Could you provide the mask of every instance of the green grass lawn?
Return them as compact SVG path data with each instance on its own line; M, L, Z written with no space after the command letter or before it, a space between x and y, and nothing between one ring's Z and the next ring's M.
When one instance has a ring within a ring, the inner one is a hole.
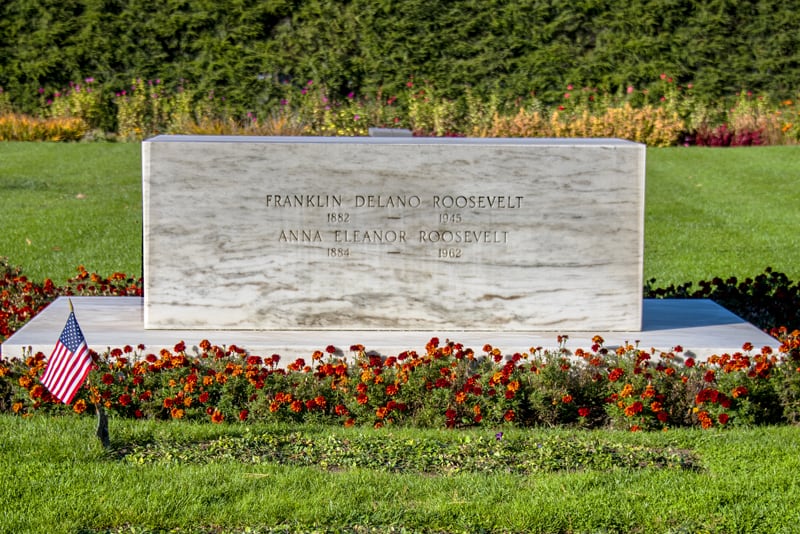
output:
M644 270L646 279L657 278L656 286L728 276L747 277L759 274L768 266L795 279L800 278L800 186L800 147L794 146L719 149L685 148L647 149L646 229ZM141 276L141 157L139 144L100 144L0 143L0 255L7 256L14 265L21 266L31 279L42 281L46 276L59 283L74 275L79 264L106 277L116 271Z
M800 154L800 146L777 146L717 149L707 148L687 148L647 149L647 162L645 258L644 266L645 280L655 277L659 286L682 282L733 276L742 277L758 275L768 266L796 280L800 277Z
M25 274L38 282L49 276L57 283L62 283L76 274L76 266L83 265L91 272L108 275L118 271L141 276L142 226L141 163L140 144L93 144L17 143L1 142L0 150L0 256L7 256L12 264L22 267Z
M180 532L359 532L343 529L357 525L375 527L369 532L385 532L389 526L403 532L615 532L638 533L695 532L793 532L800 523L800 486L796 474L800 468L800 427L716 430L672 430L660 433L524 431L527 439L598 439L630 451L675 448L697 456L697 469L634 466L544 471L530 475L473 471L441 473L381 468L306 466L299 455L279 463L225 459L225 450L215 450L207 444L220 437L254 436L268 429L256 426L177 423L111 420L112 452L105 452L93 436L93 417L0 417L0 495L0 532L162 532L181 528ZM347 439L374 438L383 454L401 448L411 440L446 444L486 438L487 431L433 431L402 429L330 429L303 426L290 428L313 442L331 436ZM169 450L153 464L125 460L125 452L147 443ZM436 461L436 449L419 447L420 462ZM505 439L513 439L523 431L506 429ZM194 453L200 460L184 461L182 451ZM487 436L494 442L494 429ZM285 529L268 529L281 524Z

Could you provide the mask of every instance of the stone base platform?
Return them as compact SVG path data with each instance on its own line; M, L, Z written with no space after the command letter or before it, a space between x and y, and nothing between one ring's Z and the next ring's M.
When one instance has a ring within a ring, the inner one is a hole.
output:
M177 342L184 341L189 350L205 338L215 345L225 346L233 344L246 349L252 354L264 356L279 354L284 365L299 357L308 359L315 350L323 350L331 344L347 355L351 345L362 344L367 351L389 356L408 350L423 352L431 336L456 341L479 352L486 343L498 348L506 355L529 351L531 347L558 348L557 335L568 335L567 348L590 350L593 335L602 335L608 348L638 342L640 348L668 351L677 345L683 346L685 355L706 359L710 355L741 351L742 344L749 342L758 349L766 345L776 349L780 344L773 338L710 300L648 299L643 300L643 329L638 332L544 332L408 331L239 331L145 330L143 326L143 299L138 297L71 297L77 319L91 348L99 352L112 348L144 344L147 351L157 352L162 348L172 349ZM0 349L1 358L20 357L29 346L35 352L51 353L69 314L69 305L66 297L60 297L4 343Z

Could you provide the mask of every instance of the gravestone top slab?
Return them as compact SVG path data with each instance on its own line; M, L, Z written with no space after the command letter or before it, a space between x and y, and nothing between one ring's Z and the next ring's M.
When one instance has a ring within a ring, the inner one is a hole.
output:
M644 145L613 139L502 139L365 137L361 138L161 136L143 142L145 325L146 329L363 330L553 331L560 330L632 331L641 327L644 190Z

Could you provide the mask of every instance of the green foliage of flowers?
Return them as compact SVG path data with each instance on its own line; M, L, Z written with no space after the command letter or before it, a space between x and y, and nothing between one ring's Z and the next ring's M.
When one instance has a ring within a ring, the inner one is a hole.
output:
M704 363L683 355L681 346L670 352L645 351L631 345L609 350L597 336L591 349L545 351L539 348L507 356L487 344L480 355L458 343L431 338L422 354L411 350L388 358L368 354L363 346L350 347L350 357L334 345L280 368L278 355L266 357L249 354L238 346L218 347L205 340L191 350L181 341L172 350L146 351L144 346L116 348L95 357L95 367L71 407L60 404L37 380L47 364L42 352L6 362L0 367L4 391L3 408L24 417L37 412L60 414L85 412L90 405L101 403L112 413L124 418L287 423L307 422L344 425L440 427L447 428L514 426L565 426L583 428L606 427L636 431L684 426L717 427L779 423L795 419L798 409L797 375L800 371L800 331L775 330L784 342L778 355L766 347L758 353L747 343L740 352L711 357Z

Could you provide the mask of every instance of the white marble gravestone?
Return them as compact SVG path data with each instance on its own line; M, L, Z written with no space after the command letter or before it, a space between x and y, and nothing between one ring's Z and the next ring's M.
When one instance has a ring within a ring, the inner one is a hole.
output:
M159 136L143 142L144 244L144 324L147 329L335 330L588 331L637 331L641 329L645 146L620 140L249 137Z

